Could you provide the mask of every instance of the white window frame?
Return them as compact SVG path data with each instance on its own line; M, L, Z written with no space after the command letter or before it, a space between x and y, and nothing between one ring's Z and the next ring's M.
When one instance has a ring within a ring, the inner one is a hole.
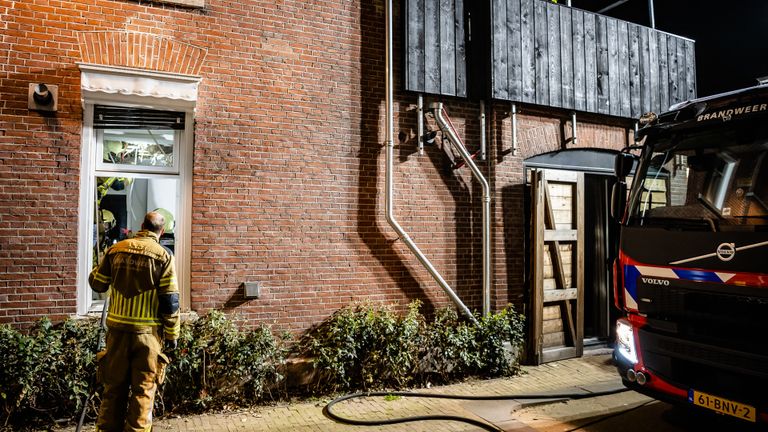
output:
M97 143L93 122L94 105L107 105L146 108L150 109L180 111L185 113L185 129L175 135L179 136L178 151L178 173L169 174L147 171L139 173L132 166L133 176L144 178L177 178L179 183L179 196L177 222L175 232L176 241L175 254L182 310L190 309L191 238L192 184L194 132L194 114L198 77L181 77L174 75L168 78L174 81L188 81L190 85L194 85L194 99L177 99L170 97L150 97L137 94L124 94L90 88L83 90L83 125L81 141L80 187L78 239L77 290L76 314L81 315L102 311L103 302L93 300L88 280L92 265L92 250L94 218L93 209L93 199L95 192L95 177L100 176L109 176L115 171L129 171L126 166L117 166L110 170L99 169L97 161L101 156ZM134 74L122 69L115 74L120 79ZM154 73L151 78L162 83L163 75ZM79 65L84 74L91 69L86 65ZM137 71L135 74L146 80L146 74ZM104 68L92 68L100 71Z
M103 154L103 141L104 129L95 130L96 136L96 169L106 172L115 172L130 171L135 172L158 173L177 174L179 171L179 149L181 142L178 134L174 134L173 155L173 165L167 166L133 165L103 162L103 158L98 156ZM117 128L111 128L108 130L119 129Z

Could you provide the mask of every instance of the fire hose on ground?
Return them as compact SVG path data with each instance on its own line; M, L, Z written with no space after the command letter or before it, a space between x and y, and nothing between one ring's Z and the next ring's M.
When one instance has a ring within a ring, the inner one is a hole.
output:
M334 399L323 408L323 415L339 423L358 426L379 426L413 422L422 421L453 421L466 423L491 432L498 432L503 430L488 423L467 417L448 415L433 415L415 416L376 420L361 420L347 418L333 412L332 407L338 403L364 397L391 397L395 396L415 398L427 398L484 401L522 399L583 399L614 394L629 391L629 388L622 387L603 391L572 393L535 394L501 395L461 395L430 393L396 392L365 392L349 394Z

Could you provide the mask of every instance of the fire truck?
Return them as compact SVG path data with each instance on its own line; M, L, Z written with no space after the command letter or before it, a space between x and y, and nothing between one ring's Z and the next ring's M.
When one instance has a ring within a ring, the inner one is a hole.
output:
M755 423L768 423L768 84L673 105L667 113L643 115L637 135L639 145L626 148L616 159L617 182L613 192L612 211L620 223L620 238L614 268L614 299L623 316L617 321L614 360L626 386L655 398L715 412Z

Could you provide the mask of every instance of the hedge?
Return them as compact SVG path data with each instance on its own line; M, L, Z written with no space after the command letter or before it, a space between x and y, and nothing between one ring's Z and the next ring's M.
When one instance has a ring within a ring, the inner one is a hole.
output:
M419 312L419 302L413 302L405 314L397 314L389 307L366 304L354 304L339 310L296 342L288 335L275 336L267 326L248 328L236 318L215 310L202 317L183 323L178 348L170 355L173 359L156 399L155 414L202 412L208 410L252 405L296 396L325 395L340 391L398 389L447 383L473 376L491 377L513 375L518 364L509 355L509 347L519 347L523 337L523 317L511 307L485 317L478 317L479 327L468 322L449 309L440 310L429 320ZM97 320L67 320L55 326L46 318L24 333L8 325L0 325L0 358L4 359L0 373L0 429L35 428L75 422L87 397L92 391L95 372L94 358L98 328ZM286 359L291 355L311 357L318 378L308 387L287 389L284 375ZM98 394L89 408L91 420L99 404Z

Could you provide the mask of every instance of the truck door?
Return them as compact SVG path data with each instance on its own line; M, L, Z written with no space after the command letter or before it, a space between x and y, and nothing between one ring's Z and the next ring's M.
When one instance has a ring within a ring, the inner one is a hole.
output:
M534 169L531 173L532 196L531 241L531 321L532 361L537 364L581 356L583 351L584 279L584 173L560 170Z

